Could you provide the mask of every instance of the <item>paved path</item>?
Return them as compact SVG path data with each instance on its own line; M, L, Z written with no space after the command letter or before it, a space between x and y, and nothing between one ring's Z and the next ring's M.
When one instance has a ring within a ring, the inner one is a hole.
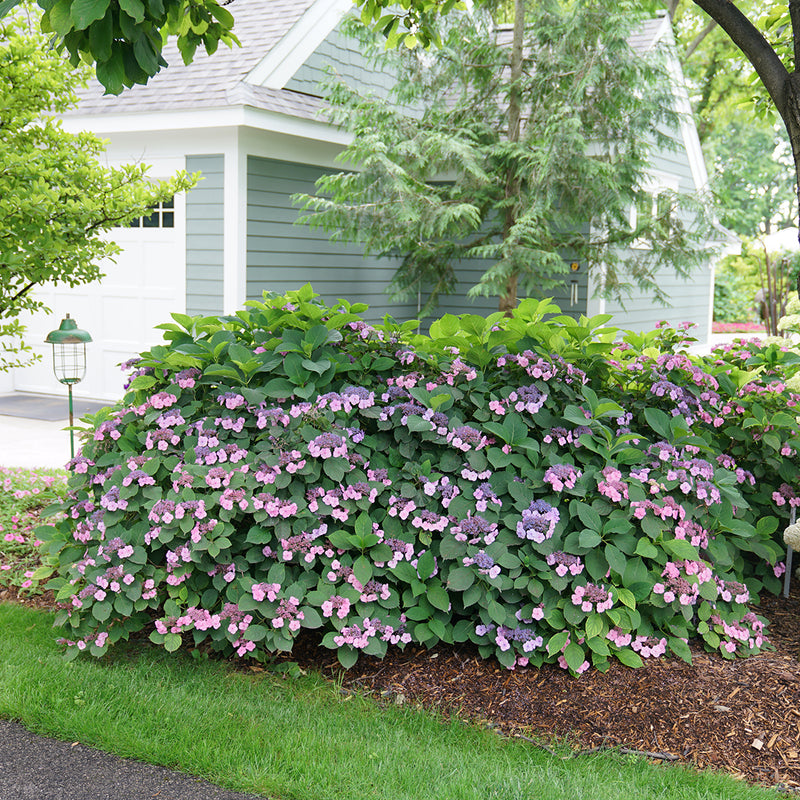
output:
M82 745L34 735L19 724L0 720L0 800L264 800L257 797L223 789L191 776L141 762L116 757Z

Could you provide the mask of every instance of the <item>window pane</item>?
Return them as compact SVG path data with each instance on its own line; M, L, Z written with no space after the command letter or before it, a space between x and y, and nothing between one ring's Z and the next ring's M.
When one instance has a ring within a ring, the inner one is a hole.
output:
M129 224L129 227L133 227L137 228L140 227L141 222L141 218L136 217L138 218L133 219Z
M162 227L166 228L170 228L174 227L174 212L170 211L163 211L162 214Z
M159 227L159 213L156 211L142 219L142 226L146 228L150 228Z
M165 201L161 204L162 208L167 209L173 209L174 207L174 198L170 198L170 199Z

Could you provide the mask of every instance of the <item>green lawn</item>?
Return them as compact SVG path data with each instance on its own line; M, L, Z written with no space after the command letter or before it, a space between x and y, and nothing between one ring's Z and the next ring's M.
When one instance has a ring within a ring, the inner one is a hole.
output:
M336 685L312 674L291 679L268 672L240 671L224 663L200 661L149 647L118 646L113 655L100 661L88 658L66 663L55 640L51 613L0 603L0 717L21 721L31 730L188 772L229 788L287 800L403 800L557 799L626 800L633 798L754 800L775 797L774 791L750 786L724 775L654 765L637 758L609 753L561 759L520 740L506 741L490 732L407 707L383 707L369 698L342 693Z

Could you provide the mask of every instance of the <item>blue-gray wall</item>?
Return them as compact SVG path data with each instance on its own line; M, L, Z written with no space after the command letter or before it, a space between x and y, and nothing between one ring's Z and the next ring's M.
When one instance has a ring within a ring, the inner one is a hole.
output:
M224 157L220 154L196 156L186 156L186 168L189 173L202 171L202 177L197 186L188 192L186 198L186 301L188 314L211 315L221 314L223 309L224 217Z
M264 290L282 293L308 283L329 303L341 298L354 302L366 302L371 307L367 318L377 320L390 313L397 320L416 318L416 301L400 304L392 303L385 291L395 271L393 260L365 257L359 245L331 241L326 231L294 224L301 212L290 201L294 193L313 193L315 181L325 171L321 167L250 156L247 163L248 180L247 203L247 299L260 299Z
M346 35L337 28L323 41L312 55L286 84L286 89L316 96L320 94L320 84L330 79L329 69L331 69L343 80L362 95L371 94L385 98L396 81L388 72L379 71L370 65L367 58L360 52L359 43L352 37Z

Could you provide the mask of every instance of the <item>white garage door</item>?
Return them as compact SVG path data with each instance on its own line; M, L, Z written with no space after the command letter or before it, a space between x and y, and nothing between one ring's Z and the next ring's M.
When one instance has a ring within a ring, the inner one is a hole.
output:
M176 197L173 208L167 203L137 227L114 229L112 239L123 248L115 263L103 263L105 277L99 282L73 288L48 285L37 293L52 310L50 315L39 314L29 321L27 341L45 358L33 366L13 371L14 390L56 394L62 389L53 375L51 347L42 342L48 332L57 328L67 313L76 320L78 326L91 334L93 342L87 346L87 372L85 380L74 388L75 396L93 399L115 400L122 396L125 375L116 366L161 340L161 331L152 330L155 325L170 321L170 312L185 312L185 214L183 197Z

